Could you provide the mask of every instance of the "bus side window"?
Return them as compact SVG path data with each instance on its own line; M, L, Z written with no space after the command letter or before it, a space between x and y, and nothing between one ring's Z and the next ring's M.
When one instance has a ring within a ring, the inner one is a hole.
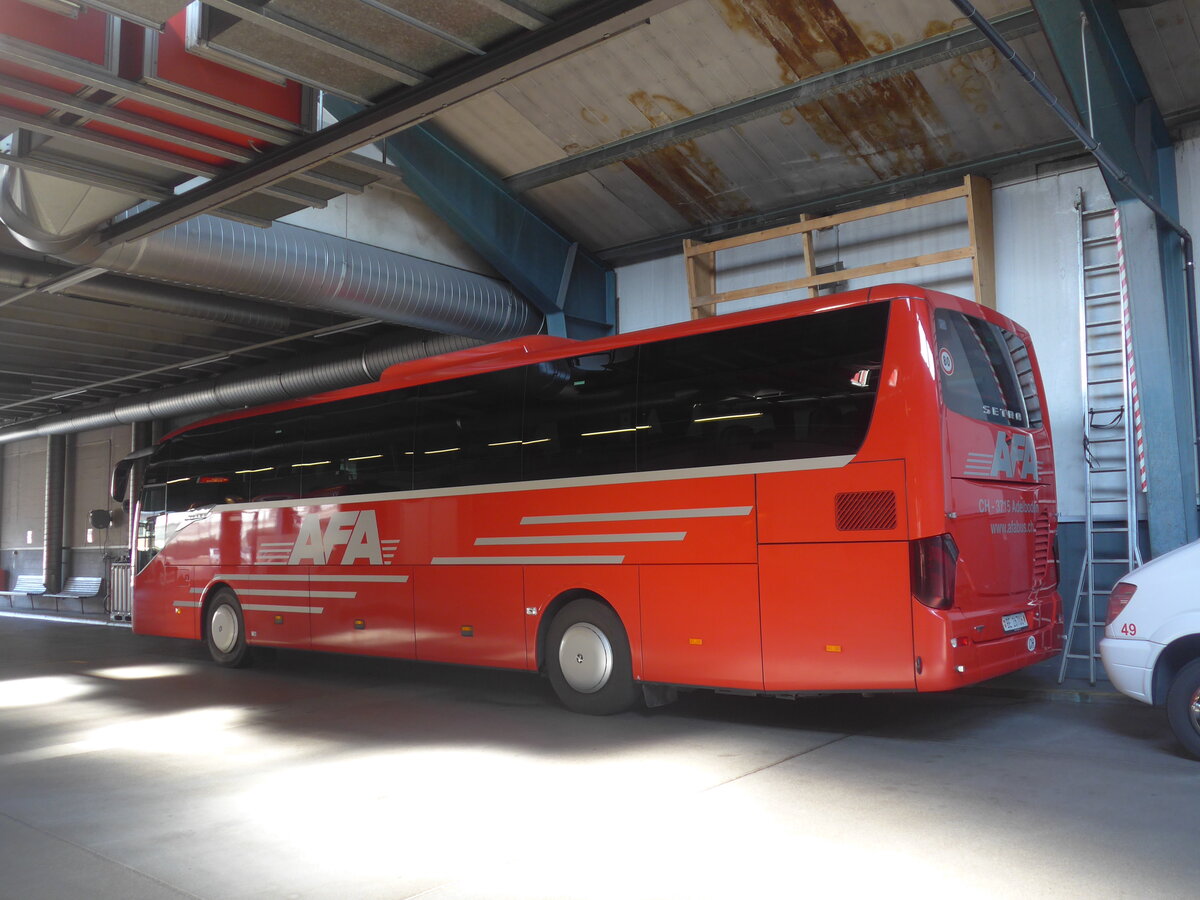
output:
M583 476L636 471L635 436L641 426L636 419L638 348L618 348L606 352L528 367L524 433L525 479L534 479Z
M265 417L256 421L252 438L252 449L242 469L246 472L248 497L270 497L291 498L301 496L304 470L301 464L306 461L305 430L298 414L289 412Z
M524 370L513 369L422 386L419 390L413 451L414 485L415 489L431 489L483 483L515 482L522 479L521 462Z
M412 488L413 466L413 420L415 413L415 391L396 391L378 395L369 395L344 402L331 409L315 408L308 411L306 453L309 460L323 464L304 467L304 495L311 497L326 497L408 490Z
M639 470L651 470L854 453L865 438L875 400L884 345L888 305L879 304L741 328L737 330L695 335L643 346L639 374L639 422L646 426L637 433Z

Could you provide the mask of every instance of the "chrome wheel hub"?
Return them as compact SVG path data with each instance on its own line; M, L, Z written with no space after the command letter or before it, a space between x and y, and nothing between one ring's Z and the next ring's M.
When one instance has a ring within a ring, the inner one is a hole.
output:
M1189 716L1193 728L1200 734L1200 688L1193 693L1189 706Z
M237 618L232 608L225 604L221 604L213 611L210 623L210 633L214 646L223 653L229 653L235 646L238 639L238 623Z
M611 675L613 666L613 652L611 644L605 634L593 624L580 622L573 625L563 634L558 651L559 664L565 680L572 689L583 694L595 693L606 685Z

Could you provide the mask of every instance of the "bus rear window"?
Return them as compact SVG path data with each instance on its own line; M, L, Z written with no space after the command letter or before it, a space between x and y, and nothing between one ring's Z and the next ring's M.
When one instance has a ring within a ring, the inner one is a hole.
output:
M938 309L934 312L937 335L937 365L945 405L953 411L987 423L1023 427L1036 427L1040 425L1027 407L1026 394L1014 357L1028 360L1028 353L1020 338L985 320L954 311Z

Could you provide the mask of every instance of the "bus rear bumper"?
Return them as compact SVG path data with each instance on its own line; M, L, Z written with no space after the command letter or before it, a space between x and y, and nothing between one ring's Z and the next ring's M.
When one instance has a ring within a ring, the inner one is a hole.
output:
M917 680L918 691L927 692L951 690L998 677L1055 657L1060 652L1059 628L1052 622L1040 627L983 643L961 643L956 647L951 647L940 660L924 660L923 671Z

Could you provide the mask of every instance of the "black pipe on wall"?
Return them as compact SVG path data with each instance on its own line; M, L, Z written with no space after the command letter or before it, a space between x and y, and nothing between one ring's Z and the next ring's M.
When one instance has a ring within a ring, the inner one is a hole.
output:
M43 583L49 593L60 591L62 584L66 479L66 436L60 434L47 437L43 550Z

